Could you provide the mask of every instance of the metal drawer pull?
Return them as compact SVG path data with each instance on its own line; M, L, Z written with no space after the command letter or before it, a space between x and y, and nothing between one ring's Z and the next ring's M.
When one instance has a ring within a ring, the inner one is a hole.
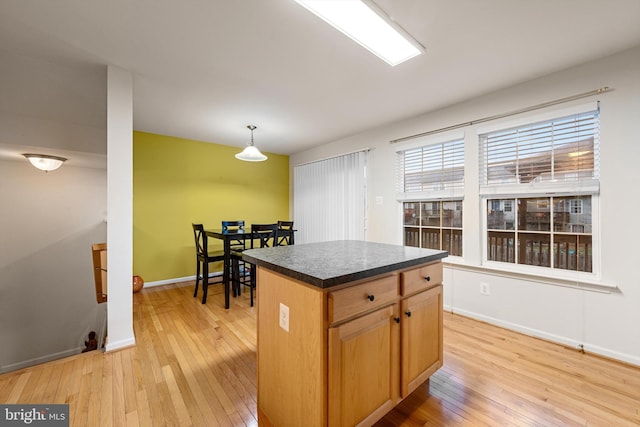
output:
M366 297L370 300L368 301L374 301L375 297L373 294L370 294Z

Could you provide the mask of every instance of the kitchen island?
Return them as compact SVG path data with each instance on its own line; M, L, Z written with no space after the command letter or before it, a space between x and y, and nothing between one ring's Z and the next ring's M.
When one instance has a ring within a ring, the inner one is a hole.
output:
M447 252L360 241L336 241L250 250L242 256L257 267L257 340L258 412L260 425L287 426L333 426L371 425L398 404L442 365L442 272L441 259L447 256Z

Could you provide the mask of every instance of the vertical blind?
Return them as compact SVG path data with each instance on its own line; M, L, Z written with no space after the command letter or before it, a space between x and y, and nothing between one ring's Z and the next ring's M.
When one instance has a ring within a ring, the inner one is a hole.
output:
M481 185L488 186L538 183L543 182L573 181L585 179L597 179L599 174L599 115L597 110L579 114L511 129L502 130L480 135L480 175Z
M297 231L295 243L308 243L335 240L364 240L366 223L366 151L358 152L294 167L294 219Z
M456 140L404 150L397 153L397 191L399 200L406 200L411 198L411 193L421 198L438 197L442 195L442 191L447 191L448 195L460 195L464 185L464 139L456 139Z

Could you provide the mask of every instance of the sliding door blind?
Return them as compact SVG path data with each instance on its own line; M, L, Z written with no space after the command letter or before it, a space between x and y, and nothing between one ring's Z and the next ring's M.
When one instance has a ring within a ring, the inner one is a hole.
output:
M481 186L497 186L545 183L549 182L590 181L599 179L599 116L597 110L580 114L512 129L507 129L480 135L480 175Z
M366 151L354 153L294 167L294 217L297 243L306 243L336 240L365 240L366 190Z
M397 153L397 200L407 200L417 198L461 197L464 186L464 139L459 139L452 141L405 150Z

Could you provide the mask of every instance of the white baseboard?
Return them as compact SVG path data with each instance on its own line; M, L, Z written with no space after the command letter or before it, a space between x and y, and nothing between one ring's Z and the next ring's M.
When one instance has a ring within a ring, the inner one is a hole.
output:
M196 276L195 275L189 276L177 278L163 280L151 282L145 282L144 287L152 287L185 282L194 281L196 280ZM222 271L218 271L209 274L209 278L215 278L220 276L224 273Z
M566 337L549 333L539 330L527 327L470 311L458 309L447 305L444 305L443 310L468 317L524 334L530 336L542 339L577 349L579 345L582 345L585 352L595 354L634 365L640 366L640 357L634 355L622 353Z
M105 347L105 351L108 352L123 349L123 348L135 346L136 342L134 337L132 337L117 341L113 342L109 342L108 336L107 338L107 343Z
M81 353L83 347L78 347L67 350L27 360L12 364L7 365L0 367L0 374L21 369L40 364L59 359L75 355Z

